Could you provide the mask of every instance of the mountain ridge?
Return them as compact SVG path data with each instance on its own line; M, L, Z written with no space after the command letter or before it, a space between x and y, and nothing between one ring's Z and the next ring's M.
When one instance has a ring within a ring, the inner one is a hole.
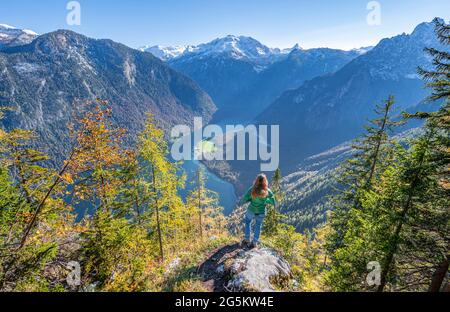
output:
M10 47L18 46L30 43L37 37L40 36L35 32L28 29L21 29L5 24L0 24L0 49Z
M212 100L194 81L168 67L165 63L148 53L144 53L107 39L92 39L68 30L59 30L38 37L29 44L7 48L0 51L0 106L13 106L14 112L8 112L1 122L6 128L17 127L34 130L41 136L41 141L48 153L60 159L67 147L67 124L73 119L72 115L81 109L85 103L100 98L109 101L114 113L114 121L129 131L129 141L133 140L143 124L147 112L152 112L162 128L167 129L176 124L192 124L194 116L202 116L208 121L216 109Z
M284 160L289 159L293 165L303 157L308 156L352 138L360 133L366 118L371 118L374 105L384 100L391 94L395 96L398 110L403 110L421 103L428 94L423 82L417 73L417 66L430 66L431 62L424 52L425 47L432 47L443 48L434 34L433 23L422 23L409 35L404 34L381 40L379 44L368 52L356 58L334 73L312 79L296 89L285 92L257 118L257 122L263 124L279 124L284 142L303 140L306 147L302 152L284 147ZM296 128L299 135L294 139L289 131L282 130ZM315 141L307 138L314 137Z

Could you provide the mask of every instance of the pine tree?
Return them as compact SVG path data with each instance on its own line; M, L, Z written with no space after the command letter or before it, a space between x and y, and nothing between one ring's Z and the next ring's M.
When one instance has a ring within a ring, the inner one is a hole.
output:
M434 164L438 167L436 175L438 180L438 184L435 190L437 200L429 207L428 211L436 211L441 206L440 199L449 197L450 187L450 138L449 134L450 128L450 55L448 51L442 51L432 48L427 48L426 51L433 59L434 69L430 70L419 68L419 73L427 83L427 87L433 90L432 95L427 99L429 102L438 101L442 102L440 109L434 112L429 113L419 112L408 117L425 119L427 131L435 133L433 148L431 152ZM449 266L450 257L447 250L434 266L435 268L432 281L429 290L436 291L440 289ZM436 31L438 38L443 45L448 47L450 43L450 26L438 19L435 19ZM437 232L441 232L448 242L449 233L442 230ZM434 227L440 229L438 222L431 222ZM443 220L438 217L434 220ZM437 214L442 217L442 212ZM432 221L428 218L428 224Z
M284 194L281 189L281 178L282 180L281 170L278 168L274 173L272 178L271 189L274 195L276 202L276 206L270 205L267 207L266 216L263 226L263 235L268 236L276 235L284 216L278 210L282 203L284 199Z
M375 289L379 291L392 290L439 290L448 268L448 223L449 214L446 202L449 194L445 186L448 179L448 84L448 53L431 49L427 51L434 57L436 69L432 71L419 70L434 91L429 100L443 100L443 106L435 113L418 113L410 117L426 118L427 122L424 128L425 133L406 147L390 144L380 144L379 136L374 141L384 152L378 153L376 148L371 148L372 154L383 156L377 165L373 156L367 162L356 160L362 170L350 171L350 192L345 196L341 196L339 203L345 203L333 213L332 223L333 233L329 242L333 256L333 263L328 282L336 289L347 290L374 289L365 285L365 265L370 261L379 261L381 265L380 285ZM437 28L442 42L448 44L449 27L438 22Z
M381 283L378 288L378 291L383 291L387 283L389 278L393 278L394 259L399 250L403 240L402 236L403 232L407 226L415 223L418 207L421 202L426 202L429 198L430 192L434 187L432 178L435 168L430 161L430 146L433 133L428 133L421 138L417 142L402 161L396 172L397 179L394 180L393 190L391 196L384 200L384 208L391 208L394 213L391 213L391 220L385 218L385 222L391 221L393 231L388 232L384 231L384 235L386 242L382 264Z
M433 152L435 160L441 162L441 169L439 173L442 187L446 189L450 189L450 135L449 137L450 126L450 53L446 51L440 51L433 48L427 48L426 50L431 57L433 57L434 70L426 70L419 67L419 73L427 83L427 87L433 91L431 96L426 100L431 101L443 101L440 109L435 112L428 113L420 112L408 117L415 118L424 118L427 122L427 127L437 129L438 144ZM450 44L450 26L437 19L435 21L437 35L442 44L448 47Z
M363 235L366 228L370 226L370 221L366 217L367 212L362 205L365 194L373 189L373 182L378 179L393 159L392 150L393 142L389 136L401 122L393 121L391 116L394 100L391 95L382 105L377 105L375 111L378 118L371 120L369 125L365 127L366 132L361 138L357 139L353 147L355 151L352 157L344 164L342 177L339 181L341 189L339 194L333 199L334 210L330 215L331 230L327 239L327 253L332 257L333 267L329 274L329 279L332 286L339 290L353 290L358 289L363 281L364 274L370 255L367 251L369 246L364 246L364 239Z

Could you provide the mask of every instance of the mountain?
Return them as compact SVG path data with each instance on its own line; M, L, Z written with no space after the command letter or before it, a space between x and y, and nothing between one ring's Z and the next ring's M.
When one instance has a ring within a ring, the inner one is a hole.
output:
M19 29L9 25L5 24L0 24L0 49L7 47L12 47L27 44L34 40L38 35L38 34L31 30L25 29Z
M177 57L183 54L187 50L192 48L192 46L166 46L156 45L154 46L146 46L139 48L139 50L144 52L148 52L152 54L156 57L164 61L168 61L169 60Z
M273 49L266 46L251 37L238 36L228 36L194 47L187 48L181 55L167 60L170 66L194 79L203 89L209 93L218 107L218 111L214 118L216 122L239 119L246 121L251 120L261 112L283 92L289 89L298 87L306 80L338 70L352 59L360 55L362 51L345 51L329 49L319 49L303 50L297 45L290 49Z
M345 142L330 149L309 157L303 160L292 173L284 177L281 182L281 186L284 191L285 197L280 209L287 216L287 220L299 230L312 229L325 221L327 211L332 210L333 207L330 196L335 194L338 187L336 182L336 178L341 172L340 164L352 156L354 151L351 147L351 142ZM418 136L421 132L421 128L414 128L403 131L393 138L401 144L407 144L408 140Z
M245 91L252 82L256 80L263 64L269 61L270 49L260 44L254 39L246 37L241 37L227 36L227 37L215 40L209 43L200 45L176 58L169 60L168 64L173 68L185 74L197 82L212 98L219 109L235 101L236 98Z
M291 50L285 57L278 60L259 73L255 81L251 82L247 88L225 107L217 112L214 119L231 119L237 110L241 112L245 118L250 120L256 115L255 112L261 112L285 91L299 87L306 81L316 77L335 72L362 53L359 51L347 51L325 48L311 49L305 50L297 47Z
M282 186L285 193L285 198L280 209L283 213L288 216L289 223L295 226L298 230L311 229L325 221L326 216L326 212L332 209L332 205L329 196L334 194L336 186L335 178L339 172L339 165L353 154L349 141L321 153L311 156L302 161L293 172L282 179Z
M434 23L421 23L410 35L404 34L388 39L384 39L373 49L350 62L337 72L307 81L297 89L285 92L256 119L259 124L280 124L280 158L285 170L290 171L304 158L353 138L361 132L367 119L372 116L374 105L386 99L391 94L395 96L397 109L401 110L411 108L421 103L428 94L423 82L417 74L417 67L422 66L426 67L431 65L431 60L424 51L425 47L443 48L438 41L434 32Z
M280 55L287 54L299 46L297 45L291 49L284 49L282 50L277 48L273 49L267 47L251 37L229 35L222 38L218 38L208 43L197 45L168 46L158 45L149 45L139 48L139 50L152 53L155 56L165 61L171 60L183 56L187 58L194 58L211 56L226 55L233 58L251 60L257 64L270 62L269 58L275 58Z
M246 60L254 64L256 68L271 63L275 58L283 53L278 49L272 49L262 44L258 41L250 37L229 35L223 38L218 38L208 43L201 44L185 51L182 55L184 59L199 59L211 57L226 56L235 59Z
M141 128L147 112L152 112L162 127L167 128L176 124L192 124L194 116L202 116L208 121L216 108L210 97L191 79L173 70L163 62L148 53L141 52L110 40L95 40L67 30L61 30L39 36L31 44L8 48L0 52L0 106L8 106L14 108L1 123L8 128L18 127L35 130L39 134L42 144L49 154L59 159L67 150L67 123L71 121L76 112L80 111L86 102L99 98L109 101L114 113L114 120L118 125L127 129L130 141Z
M427 67L431 65L431 59L424 51L425 46L445 49L438 41L434 32L434 23L422 23L409 35L405 34L382 40L377 46L358 56L335 72L323 75L306 81L298 88L286 91L271 104L256 119L255 123L262 125L280 125L280 139L279 144L280 166L283 173L288 175L297 171L298 166L307 158L357 137L363 131L366 121L373 116L375 105L383 101L391 94L396 97L396 113L400 114L401 109L411 112L436 108L440 103L431 104L422 102L429 94L417 72L417 67L421 65ZM216 161L204 163L219 176L234 184L239 195L247 189L260 169L260 161ZM418 127L417 123L408 123L408 127Z

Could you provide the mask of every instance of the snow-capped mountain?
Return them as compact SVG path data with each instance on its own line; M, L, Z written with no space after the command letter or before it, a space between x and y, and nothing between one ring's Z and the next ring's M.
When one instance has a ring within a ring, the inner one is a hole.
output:
M285 92L257 118L260 124L280 124L280 142L285 142L280 147L282 162L294 166L304 157L351 139L360 133L363 125L367 119L372 117L374 106L384 100L390 95L395 96L397 111L412 109L415 105L419 105L428 94L428 90L424 88L424 83L417 73L418 66L426 67L431 66L431 58L423 51L427 47L443 50L447 49L438 42L434 29L434 23L422 23L410 34L402 34L394 37L381 40L379 44L368 52L358 57L333 74L316 78L306 82L299 88ZM302 142L302 144L292 144L288 142Z
M246 90L257 80L261 72L274 63L289 56L289 51L269 48L253 38L244 36L234 36L230 35L225 37L216 39L208 43L187 47L182 54L167 61L170 66L193 79L206 91L210 94L218 107L223 107L235 102L242 94Z
M225 37L216 39L208 43L201 44L184 53L183 57L207 57L225 55L238 59L245 59L253 61L258 64L268 60L272 57L280 54L280 49L272 49L264 45L258 41L250 37L229 35Z
M17 46L30 43L32 41L39 35L31 30L25 29L21 29L5 24L0 24L0 48L8 46L8 47Z
M156 45L154 46L146 46L139 48L139 50L144 52L148 52L152 54L156 57L164 61L168 61L169 60L177 57L181 55L185 52L194 48L193 46L168 46Z
M339 69L361 53L357 52L328 49L302 49L298 44L288 49L271 48L250 37L229 35L185 50L180 56L167 60L170 66L192 78L205 90L211 95L219 110L216 115L217 120L232 118L236 110L240 110L240 117L244 120L250 120L261 112L283 92L289 89L298 87L305 81L321 75L331 73Z
M229 35L225 37L215 39L210 42L197 45L167 46L159 45L150 46L150 45L139 48L139 50L149 52L155 56L165 61L169 61L178 58L199 58L225 56L237 59L242 59L250 61L258 65L266 65L274 61L278 58L288 54L294 50L299 48L298 44L291 48L286 49L270 48L251 37Z
M355 51L346 51L326 48L308 49L302 49L298 48L288 49L292 52L283 52L288 54L275 62L259 73L257 79L246 87L235 99L216 113L216 119L231 119L238 109L241 115L247 119L251 119L261 112L286 90L298 88L306 81L320 76L336 72L352 60L361 54Z
M356 49L352 49L351 52L354 52L360 55L362 55L370 51L375 47L373 46L369 46L367 47L363 47Z

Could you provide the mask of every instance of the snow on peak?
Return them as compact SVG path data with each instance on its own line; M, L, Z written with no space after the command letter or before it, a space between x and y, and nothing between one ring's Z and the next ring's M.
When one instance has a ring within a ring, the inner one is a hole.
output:
M302 50L302 49L297 42L293 47L289 48L287 48L280 50L280 53L283 54L289 54L294 51L298 50Z
M139 48L139 50L150 53L164 61L175 58L181 55L186 51L190 49L191 49L192 46L166 46L156 45L154 46L146 46Z
M222 38L218 38L208 43L197 45L191 52L193 53L207 55L224 54L228 54L234 57L239 58L257 59L263 57L267 57L277 53L279 49L271 49L250 37L229 35Z
M37 36L39 35L35 32L31 30L27 29L20 29L16 27L6 24L1 24L0 22L0 32L11 32L20 33L24 33L30 35Z
M0 24L0 30L4 30L9 29L9 30L14 29L18 29L14 27L7 24Z
M29 43L39 35L37 33L31 30L25 29L21 29L11 26L7 24L0 24L0 46L16 46L25 44Z
M289 53L289 51L269 48L253 38L245 36L240 36L228 35L224 37L215 39L207 43L200 44L195 46L190 45L186 46L162 46L158 45L154 46L144 46L138 50L149 52L155 56L165 61L180 57L180 56L195 57L200 56L198 57L225 55L238 59L247 59L256 61L269 59L275 56Z
M38 36L39 35L35 32L31 30L27 29L23 29L22 31L27 34L30 35L34 36Z
M358 54L358 55L362 55L365 54L374 48L374 46L370 46L366 47L363 47L355 49L350 50L352 51Z

